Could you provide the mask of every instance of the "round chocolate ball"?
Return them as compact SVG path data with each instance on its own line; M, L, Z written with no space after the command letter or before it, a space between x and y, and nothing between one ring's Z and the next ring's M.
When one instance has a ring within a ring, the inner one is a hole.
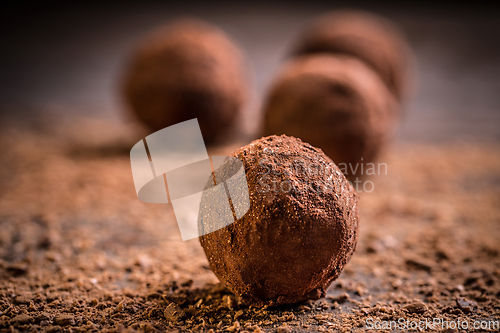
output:
M381 81L378 75L362 62L353 57L319 54L295 58L287 64L277 76L268 94L264 107L264 135L283 134L298 137L323 150L342 170L351 181L364 176L361 165L373 162L391 135L398 120L397 104L392 95Z
M195 20L180 20L160 29L148 37L144 41L136 50L126 72L124 83L124 93L126 101L137 117L146 125L155 131L192 118L197 118L206 143L210 144L222 138L233 130L237 122L247 95L247 75L242 52L224 33L214 26Z
M298 40L292 54L299 55L317 53L323 53L346 54L356 57L365 62L377 72L398 100L402 100L409 94L411 87L412 56L409 45L397 27L388 20L373 14L360 11L348 10L343 10L326 14L313 22L304 32Z
M294 303L309 299L317 299L324 296L327 288L334 279L338 277L349 260L357 244L358 214L358 195L335 164L319 149L296 138L284 136L265 137L235 151L232 156L239 158L244 164L250 200L250 208L242 218L223 228L200 237L200 241L213 271L223 284L246 302L272 305ZM231 167L223 164L222 169Z

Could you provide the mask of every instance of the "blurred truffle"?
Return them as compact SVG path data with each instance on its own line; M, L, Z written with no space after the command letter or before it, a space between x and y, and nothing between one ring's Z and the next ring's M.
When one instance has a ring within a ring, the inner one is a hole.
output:
M283 136L271 136L254 141L231 154L244 162L250 198L250 209L242 218L226 227L200 237L200 241L213 271L220 281L247 303L258 303L271 305L293 303L325 296L326 290L332 281L339 276L355 249L357 242L358 219L357 194L336 165L320 150L296 138Z
M233 42L218 28L198 20L180 20L164 27L150 35L136 50L125 75L124 84L124 96L132 110L143 123L155 131L186 120L197 118L206 143L210 144L219 141L234 130L248 93L247 76L243 54Z
M286 64L275 80L265 101L264 112L264 135L283 134L298 137L323 150L345 172L348 167L346 175L351 181L362 175L362 169L356 166L374 161L393 131L398 118L397 103L377 74L362 62L355 58L347 56L337 56L326 54L299 57Z
M304 32L298 40L292 54L297 55L326 52L330 53L351 55L363 61L374 69L381 77L398 100L402 101L411 93L413 57L408 43L397 27L387 19L366 12L350 10L341 10L326 14L313 22Z

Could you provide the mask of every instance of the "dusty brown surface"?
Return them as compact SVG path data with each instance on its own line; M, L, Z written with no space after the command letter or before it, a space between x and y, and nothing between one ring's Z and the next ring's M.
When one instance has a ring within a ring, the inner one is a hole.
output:
M153 330L273 331L339 331L362 330L368 317L389 320L434 318L500 320L500 151L498 146L458 143L444 146L412 145L392 147L382 159L388 165L388 174L374 178L375 190L371 193L360 193L360 231L358 248L343 273L328 289L326 298L290 307L270 308L251 308L241 305L235 297L219 284L211 272L198 240L182 242L171 210L168 206L141 203L135 196L127 151L139 138L136 129L95 120L56 117L42 122L30 122L22 128L3 122L0 138L2 153L0 171L0 331L20 331Z

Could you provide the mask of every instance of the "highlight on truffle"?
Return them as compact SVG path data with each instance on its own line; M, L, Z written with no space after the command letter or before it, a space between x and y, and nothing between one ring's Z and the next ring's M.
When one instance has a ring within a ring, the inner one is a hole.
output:
M321 150L296 138L284 136L269 136L255 141L237 150L231 155L240 159L245 168L250 198L250 209L244 216L228 226L199 237L212 270L222 283L245 302L271 305L295 303L309 299L317 299L324 296L330 283L338 277L354 252L357 243L358 217L357 194L340 170ZM216 174L230 176L232 164L222 164ZM233 205L239 204L233 200Z
M353 56L365 62L380 75L384 82L399 101L403 101L412 92L413 56L409 45L404 36L395 24L384 18L367 12L352 10L339 10L324 15L313 21L304 31L297 41L293 50L293 55L300 55L318 53L344 54Z
M346 165L350 172L345 175L351 180L364 176L359 168L354 167L363 163L373 163L391 136L398 121L397 103L377 74L362 62L354 57L319 54L295 58L285 65L275 79L271 87L264 105L264 135L283 134L298 137L307 142L322 149L338 166Z
M215 143L233 130L237 126L248 92L247 71L243 54L237 46L218 28L202 21L190 19L177 21L155 31L138 46L126 71L123 88L124 97L133 112L144 124L154 131L197 117L206 144Z

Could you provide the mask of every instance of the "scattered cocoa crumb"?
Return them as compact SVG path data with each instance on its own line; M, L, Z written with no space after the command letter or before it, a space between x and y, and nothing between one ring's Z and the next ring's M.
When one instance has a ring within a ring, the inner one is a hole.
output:
M165 308L164 313L165 318L169 321L173 322L177 322L181 320L181 319L185 317L185 313L184 312L177 304L172 302Z
M348 300L349 300L350 296L345 292L339 295L335 296L327 296L327 299L329 299L333 302L337 302L337 303L341 304Z
M56 316L55 315L54 321L56 324L62 326L75 325L75 320L74 316L65 314L61 314Z
M293 331L288 327L286 326L280 326L282 327L278 327L276 331L278 333L289 333Z
M32 317L26 314L20 314L13 318L11 322L16 325L20 325L29 324L33 322L34 321Z
M408 266L427 271L431 271L432 267L432 263L424 259L420 258L410 258L406 260L406 263Z
M402 310L406 311L410 313L414 313L419 314L425 313L428 309L426 305L424 303L420 302L415 302L402 307Z
M462 297L456 299L456 302L459 308L465 313L470 313L474 310L473 309L477 307L477 303L475 302Z

